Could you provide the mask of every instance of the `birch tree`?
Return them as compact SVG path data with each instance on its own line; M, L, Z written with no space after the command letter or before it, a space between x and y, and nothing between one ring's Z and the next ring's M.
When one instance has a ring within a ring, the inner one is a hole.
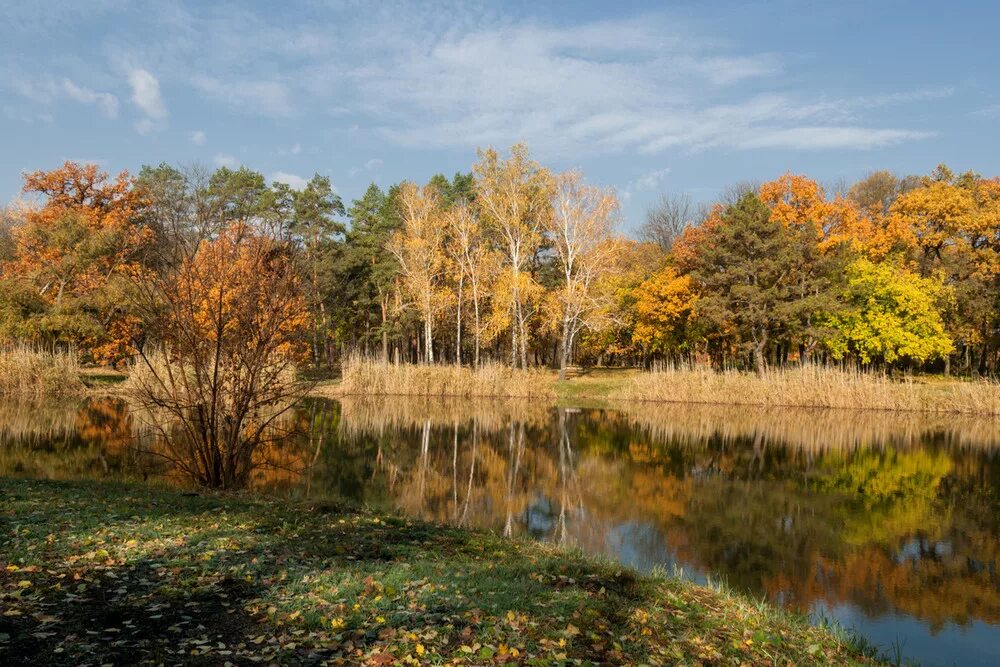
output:
M456 338L456 365L460 365L462 332L463 328L462 310L464 299L464 289L467 281L471 299L474 343L473 366L479 368L483 326L483 303L488 289L489 273L496 263L494 254L486 241L482 224L474 207L464 202L449 209L447 216L449 240L448 251L459 273L458 280Z
M539 247L542 232L551 214L552 175L531 159L524 143L511 147L510 156L504 161L493 148L478 151L479 159L474 167L476 199L481 215L492 230L511 276L509 283L511 290L511 367L517 367L519 353L521 367L527 367L527 321L530 315L524 307L522 275Z
M547 232L558 260L562 281L558 296L562 312L561 332L560 381L565 379L570 352L577 334L586 326L595 326L594 319L602 309L601 291L595 289L600 277L610 269L613 259L612 236L618 204L613 192L585 184L579 171L571 171L556 176L553 203L553 215L547 218Z
M425 348L424 357L426 363L434 363L433 340L434 316L438 305L440 284L444 274L444 217L440 208L439 195L436 188L427 186L419 187L411 183L404 183L400 188L400 203L402 208L403 226L390 239L388 248L398 261L401 271L403 291L419 309L424 327Z

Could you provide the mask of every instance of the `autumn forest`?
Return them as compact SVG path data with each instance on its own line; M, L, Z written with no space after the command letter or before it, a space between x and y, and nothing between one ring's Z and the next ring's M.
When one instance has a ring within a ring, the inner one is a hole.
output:
M111 177L94 165L72 164L24 175L23 198L4 209L0 237L0 339L47 348L74 348L87 363L126 366L142 349L168 342L163 294L203 289L206 303L186 300L192 322L200 320L212 289L227 291L225 303L258 309L283 302L269 319L282 334L274 349L293 350L297 365L334 368L351 353L407 362L566 368L570 364L613 366L689 363L760 370L812 361L882 369L975 375L995 373L1000 345L1000 179L939 167L927 175L870 174L839 192L828 192L806 175L785 174L767 182L735 184L710 205L696 205L682 195L665 196L650 210L635 239L623 234L615 191L590 184L580 171L556 173L533 160L523 144L505 153L482 149L469 172L381 188L373 183L360 199L344 203L324 176L317 175L298 191L248 168L211 170L162 164ZM178 298L173 317L185 317Z

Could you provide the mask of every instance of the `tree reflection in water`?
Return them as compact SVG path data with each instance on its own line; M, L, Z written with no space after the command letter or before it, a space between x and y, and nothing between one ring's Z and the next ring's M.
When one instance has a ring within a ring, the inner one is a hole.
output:
M554 408L540 404L387 399L379 401L309 401L280 426L291 435L262 453L253 482L258 489L295 496L343 498L388 507L431 521L486 528L511 536L528 536L612 557L640 568L681 567L690 577L720 576L738 588L801 610L849 605L870 620L904 615L924 622L932 635L948 624L1000 623L1000 431L997 421L955 420L946 416L658 405L601 411ZM0 406L0 474L59 478L158 475L168 471L154 468L128 445L141 440L120 401L91 399L80 406Z

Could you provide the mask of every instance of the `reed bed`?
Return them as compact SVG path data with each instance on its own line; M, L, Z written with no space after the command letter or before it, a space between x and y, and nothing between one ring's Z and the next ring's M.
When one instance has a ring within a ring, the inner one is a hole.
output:
M788 446L804 452L850 451L859 448L876 447L911 448L934 442L950 448L971 449L991 449L1000 447L1000 420L993 417L970 416L959 419L948 413L856 411L846 416L842 410L823 408L777 408L747 405L737 406L665 403L651 410L648 404L633 403L623 406L622 411L636 428L647 434L653 442L701 443L717 437L725 444L741 440L765 445Z
M550 377L542 370L515 370L499 364L489 363L475 369L450 365L397 364L354 355L344 363L342 381L335 391L341 395L378 395L481 398L486 397L538 398L554 399L556 394Z
M39 398L45 396L65 397L79 395L84 392L85 386L80 376L81 369L77 355L73 352L47 351L27 346L11 346L0 349L0 397L11 398Z
M909 379L894 379L882 374L813 365L786 369L771 369L760 375L732 370L720 372L704 367L667 367L635 375L611 397L619 400L787 407L841 408L916 412L930 412L1000 416L1000 384L988 380L920 383Z

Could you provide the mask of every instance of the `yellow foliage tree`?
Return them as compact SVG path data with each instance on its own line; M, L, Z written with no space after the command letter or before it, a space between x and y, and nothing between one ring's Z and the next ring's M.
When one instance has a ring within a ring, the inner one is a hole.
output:
M635 300L636 322L633 334L633 342L648 353L660 354L676 352L688 342L687 327L697 299L690 275L680 275L674 267L668 265L635 288Z

